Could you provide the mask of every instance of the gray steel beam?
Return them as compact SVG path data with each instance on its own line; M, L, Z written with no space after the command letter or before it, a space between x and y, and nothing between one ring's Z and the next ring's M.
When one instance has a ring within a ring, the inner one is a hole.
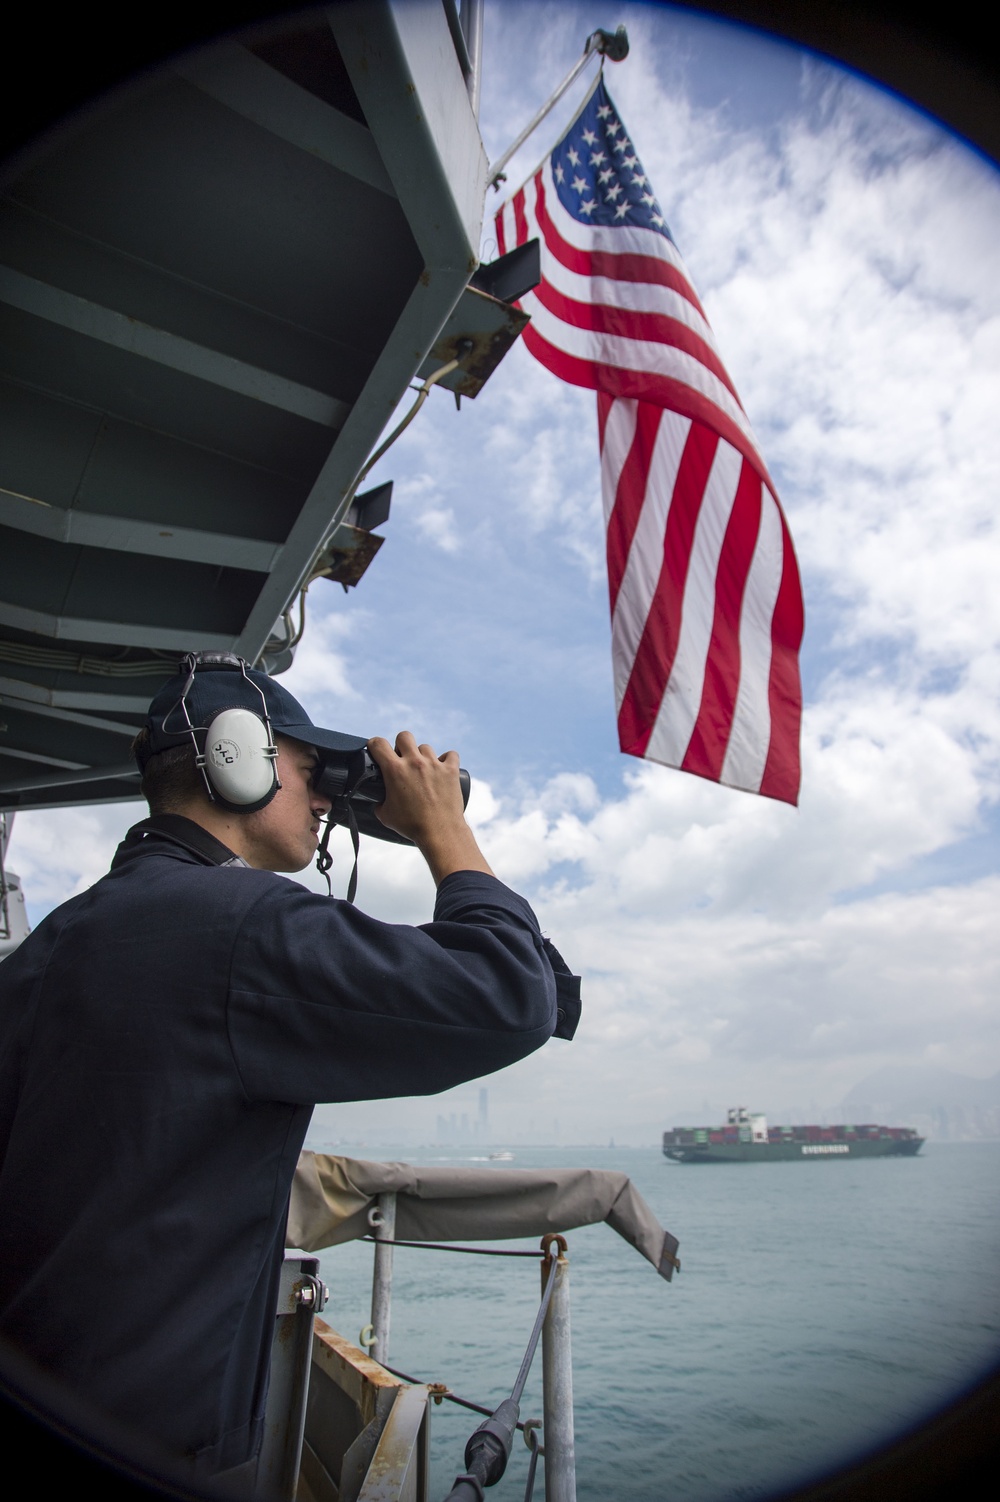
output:
M114 766L72 770L68 769L57 772L30 774L0 782L0 798L11 794L77 784L125 779L138 779L140 775L135 763L130 762Z
M79 771L85 769L88 764L80 762L73 761L29 751L10 745L5 742L0 742L0 756L9 757L51 767Z
M61 719L70 725L83 725L89 730L109 730L117 736L127 736L130 741L143 721L143 716L137 716L134 725L122 725L115 719L105 719L98 715L82 715L75 710L67 709L57 709L51 704L40 704L32 698L27 698L22 694L12 694L9 690L14 679L0 676L0 704L8 704L13 709L23 709L27 715L37 715L42 719ZM170 676L170 664L164 661L164 677Z
M138 520L132 516L110 515L61 507L0 487L0 524L52 540L151 556L158 556L244 569L266 574L271 570L283 550L281 545L250 538Z
M91 728L106 729L132 737L143 723L150 696L65 691L48 689L42 685L24 680L0 676L0 704L6 703L34 714L54 717ZM81 711L100 709L112 712L116 711L136 715L135 723L129 727ZM164 661L164 679L174 671L169 661ZM110 680L94 677L91 682L105 684Z
M121 782L115 784L94 783L86 785L96 789L112 787L117 789L109 793L81 796L79 790L70 789L69 795L58 796L60 789L53 789L51 796L42 796L11 794L7 811L12 814L20 812L25 813L51 809L60 809L110 805L131 802L139 804L145 809L138 788L133 792L125 792ZM138 813L135 818L142 818L144 814Z
M230 635L200 630L196 628L165 627L135 622L73 618L0 601L0 624L53 639L178 651L182 653L196 645L198 650L223 651L236 651L234 638Z
M459 268L467 278L476 269L489 167L445 13L438 0L368 0L363 4L341 4L326 13L383 162L428 268Z
M108 308L7 267L0 267L0 300L17 309L173 369L335 430L341 427L350 409L346 403L299 383Z
M237 43L222 43L206 52L175 62L172 69L190 83L230 109L282 139L389 196L396 196L370 131L292 81Z
M97 236L82 236L25 204L7 200L0 223L0 263L157 327L319 390L329 391L349 403L351 390L328 382L345 379L344 358L356 358L358 329L366 327L365 311L354 306L355 323L338 326L320 315L321 333L299 302L284 312L265 309L245 285L234 295L212 285L211 267L202 270L208 281L199 280L196 267L189 265L185 275L147 258L154 247L143 244L146 255L134 254ZM276 211L280 223L288 222L289 198L308 213L319 207L323 224L313 226L322 253L333 226L331 214L313 203L314 193L325 177L328 201L336 200L339 179L318 163L315 174L301 176ZM252 256L256 237L269 235L271 184L261 187L260 218L247 241L245 229L238 239L241 262ZM187 208L175 230L179 236L198 225L198 203ZM301 211L286 237L288 252L293 255L302 230ZM252 172L251 164L240 158L230 164L233 175ZM354 202L362 185L345 179ZM347 244L338 248L338 267L343 267ZM370 201L376 196L365 190L361 196ZM108 233L111 227L94 225L94 229ZM212 140L205 141L206 154L211 154ZM253 133L242 126L239 135ZM289 149L284 155L303 156ZM193 92L182 84L184 96Z
M470 72L466 82L473 111L478 119L480 109L484 0L461 0L460 19L467 46L470 62Z
M371 375L314 484L287 539L282 555L276 562L243 629L236 650L249 661L255 661L275 625L301 585L316 554L345 517L348 509L350 486L376 444L440 326L435 315L429 315L429 288L420 282L407 303L390 339L385 343ZM460 285L437 302L442 324L462 290Z
M7 704L43 718L51 718L88 729L120 735L130 742L141 728L143 716L139 715L132 724L125 724L102 717L31 702L16 698L10 694L0 693L0 704ZM164 661L164 677L170 677L174 670L171 663Z
M422 1384L400 1388L382 1433L356 1502L425 1502L429 1477L429 1441L430 1391L428 1386Z
M487 162L442 6L436 3L389 4L387 0L369 0L366 4L340 5L326 14L368 123L425 264L407 302L310 493L234 650L255 661L277 620L295 595L318 549L347 513L349 487L374 447L413 376L437 338L476 266L486 186Z
M22 776L21 763L26 762L45 768L61 768L77 770L118 762L131 755L131 743L136 727L116 725L109 731L105 722L70 712L30 703L0 694L0 777Z

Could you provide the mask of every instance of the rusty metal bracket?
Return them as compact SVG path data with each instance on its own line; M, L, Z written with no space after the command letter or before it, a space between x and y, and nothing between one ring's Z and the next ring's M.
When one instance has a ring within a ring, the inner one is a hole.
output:
M543 1279L546 1267L553 1261L552 1245L556 1243L558 1256L564 1257L568 1250L568 1244L564 1236L558 1233L546 1233L541 1239L541 1250L544 1261L543 1268Z
M516 306L470 284L463 293L420 370L419 375L446 361L454 361L449 373L441 378L440 384L459 395L474 398L530 321L529 316Z

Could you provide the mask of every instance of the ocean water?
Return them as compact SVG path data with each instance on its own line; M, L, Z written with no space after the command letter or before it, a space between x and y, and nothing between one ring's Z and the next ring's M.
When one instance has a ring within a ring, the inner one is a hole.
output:
M579 1502L628 1496L631 1502L708 1502L757 1497L810 1480L871 1450L932 1413L1000 1359L1000 1143L927 1144L917 1158L699 1167L669 1164L656 1149L518 1149L511 1167L586 1166L626 1171L679 1243L683 1272L670 1284L604 1224L569 1232ZM535 1262L399 1249L395 1253L390 1365L492 1406L513 1384L539 1301L539 1273ZM332 1291L325 1319L354 1341L370 1316L372 1247L357 1243L322 1254L323 1275ZM433 1497L447 1495L477 1416L446 1402L432 1411ZM491 1495L521 1501L529 1453L518 1438L508 1474ZM470 1163L470 1155L433 1149L366 1154L427 1164ZM520 1415L541 1417L541 1359L538 1353Z

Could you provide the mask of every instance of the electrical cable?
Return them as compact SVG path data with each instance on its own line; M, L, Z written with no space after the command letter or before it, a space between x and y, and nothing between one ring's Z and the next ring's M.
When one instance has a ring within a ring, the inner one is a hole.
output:
M418 389L417 399L408 412L387 438L363 465L347 494L346 501L348 506L353 499L358 487L381 457L385 454L411 423L429 396L434 385L457 368L462 360L471 352L474 343L469 339L458 340L456 357L429 375Z
M511 1394L511 1400L519 1405L551 1299L558 1269L558 1258L552 1256L550 1270L543 1295L520 1369Z
M147 677L163 674L165 662L173 663L176 659L176 653L163 652L147 658L129 660L100 657L0 639L0 660L18 665L54 671L68 671L91 676L122 677Z
M458 340L456 357L429 375L418 389L416 401L386 439L363 465L345 495L339 511L341 518L346 515L360 485L374 466L402 434L414 419L428 398L434 385L457 368L474 347L471 339ZM297 631L287 639L286 648L294 649L302 639L305 627L305 597L311 582L326 575L327 569L317 569L316 565L324 550L322 547L314 558L298 596L299 622ZM290 634L292 604L288 605L282 615Z

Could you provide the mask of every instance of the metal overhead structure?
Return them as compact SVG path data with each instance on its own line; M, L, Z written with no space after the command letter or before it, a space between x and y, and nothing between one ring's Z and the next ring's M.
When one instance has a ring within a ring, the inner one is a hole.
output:
M279 672L291 662L290 607L320 558L325 573L353 585L379 546L369 527L386 518L387 501L369 507L351 488L411 380L459 358L441 384L473 397L527 319L490 291L519 295L492 267L475 274L488 169L476 118L481 0L458 7L446 0L367 0L277 21L183 56L111 93L21 154L5 174L0 211L0 809L60 806L138 796L128 747L152 695L185 650L228 649Z

